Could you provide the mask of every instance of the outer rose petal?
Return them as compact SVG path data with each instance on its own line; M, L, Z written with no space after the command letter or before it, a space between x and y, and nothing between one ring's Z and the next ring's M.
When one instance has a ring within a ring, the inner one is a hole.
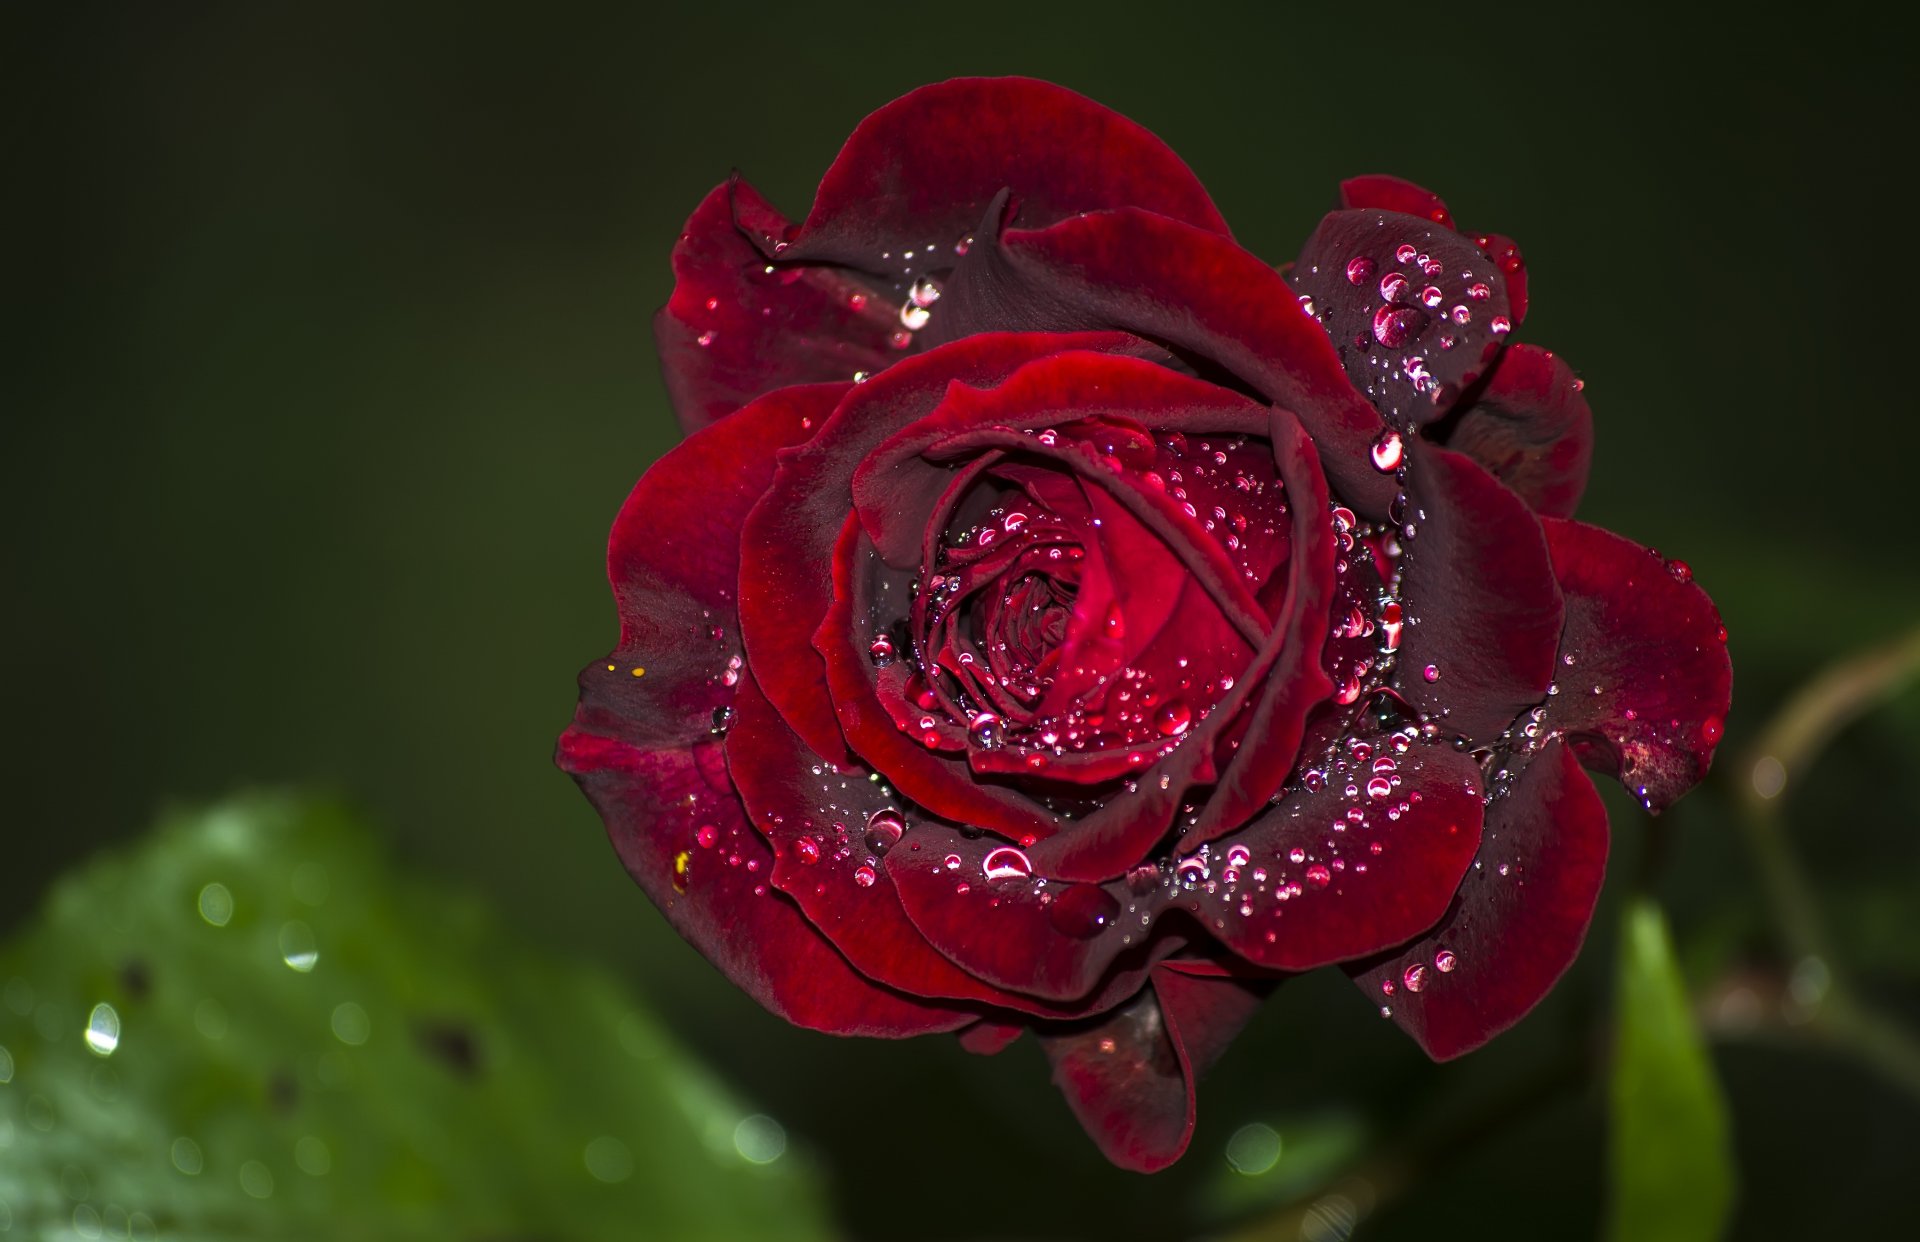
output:
M953 245L972 233L990 203L1002 189L1011 189L1021 223L1036 228L1087 211L1119 206L1140 207L1224 236L1229 230L1201 184L1184 162L1152 132L1073 91L1047 82L1022 78L961 78L917 89L868 116L853 133L822 180L811 212L784 257L827 260L871 271L893 270L904 250L922 250L920 270L953 265Z
M858 970L878 982L917 997L944 998L1053 1018L1072 1018L1103 1009L1138 990L1145 978L1145 961L1118 969L1078 1003L1053 1005L997 989L964 972L926 943L908 919L890 876L877 857L892 848L921 849L914 826L922 814L915 808L900 808L861 770L839 771L803 746L748 677L740 683L734 722L725 742L728 767L757 829L774 847L774 863L758 873L780 889ZM877 813L905 827L903 840L880 850L869 843Z
M1291 410L1312 435L1335 489L1351 507L1370 516L1383 515L1396 490L1393 480L1372 467L1368 453L1386 427L1378 413L1353 389L1322 328L1301 310L1285 278L1231 240L1148 212L1120 208L1078 216L1040 230L1010 230L996 248L977 243L944 297L933 328L956 334L989 326L1033 330L1118 329L1170 344L1236 376L1276 405Z
M1482 744L1493 741L1524 710L1544 700L1554 674L1564 609L1539 523L1525 504L1467 457L1415 441L1409 491L1409 515L1418 520L1416 537L1408 541L1401 593L1413 613L1398 654L1394 688L1423 715L1438 719L1445 730Z
M682 428L690 432L726 416L752 399L780 387L824 381L849 381L859 371L875 371L899 358L889 339L899 328L896 304L843 272L832 268L785 269L773 273L746 228L775 233L788 225L750 186L736 178L712 191L690 217L673 253L674 293L655 319L655 334L666 387Z
M1706 775L1730 705L1732 672L1718 612L1681 562L1664 562L1657 554L1611 532L1577 522L1542 519L1567 606L1560 691L1549 703L1545 723L1550 733L1563 735L1587 767L1616 776L1651 810L1662 810Z
M1348 969L1364 992L1390 1010L1392 1018L1434 1058L1442 1061L1473 1050L1514 1024L1538 1003L1577 956L1603 883L1609 831L1603 803L1572 754L1555 739L1540 750L1507 793L1491 802L1479 857L1444 920L1426 936L1383 958Z
M1086 1131L1115 1165L1139 1172L1155 1172L1172 1164L1184 1153L1194 1128L1194 1083L1256 1011L1271 985L1190 975L1156 966L1151 989L1100 1021L1065 1032L1040 1034L1040 1042L1054 1066L1054 1079Z
M1341 204L1348 208L1374 208L1416 216L1459 230L1444 202L1435 194L1411 182L1388 175L1366 175L1344 181L1341 186ZM1473 236L1476 246L1498 265L1506 281L1512 321L1518 327L1527 311L1527 286L1524 262L1512 240L1498 233Z
M1308 297L1351 381L1393 424L1428 423L1444 415L1491 367L1514 323L1504 283L1494 263L1468 239L1429 218L1373 209L1337 211L1327 215L1308 240L1288 277L1292 287Z
M1445 442L1448 447L1475 459L1543 516L1568 517L1575 511L1586 484L1591 461L1593 436L1591 411L1570 368L1554 354L1529 344L1518 344L1506 350L1485 389L1463 410Z
M757 1001L798 1025L839 1033L898 1036L953 1029L972 1020L969 1012L892 993L860 976L781 896L753 889L762 882L743 863L756 860L760 874L771 868L772 855L748 825L713 736L714 720L734 699L724 675L739 651L730 637L708 638L716 619L729 635L739 524L772 477L774 451L804 437L803 419L829 409L839 389L799 388L772 396L686 441L659 461L635 487L614 526L608 567L622 616L622 640L614 654L581 674L582 697L574 724L561 738L557 762L574 775L603 817L620 858L679 933ZM725 851L700 848L705 834L725 843ZM719 865L724 853L738 853L742 867Z

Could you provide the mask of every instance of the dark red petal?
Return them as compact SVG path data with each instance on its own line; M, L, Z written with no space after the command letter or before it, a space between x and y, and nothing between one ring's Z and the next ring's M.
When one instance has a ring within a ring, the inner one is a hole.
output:
M1531 344L1518 344L1505 351L1484 391L1463 411L1445 441L1448 447L1475 459L1543 516L1568 517L1575 511L1587 481L1593 447L1592 414L1571 369L1555 355Z
M1425 717L1435 719L1444 731L1484 745L1500 735L1522 711L1544 701L1554 673L1564 609L1540 523L1524 502L1467 457L1417 441L1413 443L1407 520L1415 524L1416 536L1407 540L1401 594L1411 618L1404 631L1395 674L1395 689Z
M1421 933L1443 915L1481 840L1481 783L1474 759L1440 743L1418 743L1378 773L1369 761L1342 761L1320 769L1325 779L1317 792L1300 785L1247 827L1207 846L1197 872L1192 857L1181 865L1187 874L1168 899L1195 914L1214 937L1245 961L1270 970L1301 971L1366 955ZM1367 787L1376 774L1396 783L1376 796ZM1385 737L1374 739L1374 754L1386 758Z
M760 877L793 900L808 919L855 968L877 982L914 996L968 1002L1053 1018L1075 1018L1137 988L1146 966L1141 965L1074 1004L1050 1004L995 988L960 969L925 941L909 920L883 859L896 850L910 853L930 849L920 828L925 813L899 804L861 768L840 770L805 748L748 677L741 682L725 747L727 765L753 824L773 847L773 865L757 869ZM731 864L730 846L723 841L716 853Z
M775 450L804 437L803 418L832 392L797 388L771 397L692 437L661 459L638 483L614 525L608 569L621 614L621 645L582 673L579 712L561 740L556 761L577 779L607 824L610 837L623 862L676 929L739 986L771 1010L802 1026L848 1034L905 1035L957 1028L975 1015L896 994L864 979L784 899L763 886L772 855L750 827L726 772L714 724L735 697L727 676L739 654L730 608L740 522L772 476ZM680 539L657 538L660 529L677 529Z
M1445 919L1429 934L1384 958L1348 968L1360 987L1437 1061L1472 1051L1517 1022L1540 1001L1578 954L1602 884L1609 846L1605 807L1576 759L1555 739L1536 754L1509 791L1488 804L1486 829L1478 856Z
M773 855L747 824L737 797L729 787L717 744L684 748L647 748L589 732L576 725L561 736L557 762L574 776L606 822L616 853L673 927L734 983L771 1011L796 1025L833 1034L902 1037L959 1029L975 1019L975 1010L906 996L877 985L855 970L786 898L767 889L763 879ZM729 867L722 853L699 848L702 829L714 830L742 864Z
M1450 228L1454 227L1450 212L1439 196L1413 183L1391 175L1374 174L1351 178L1342 182L1340 188L1342 206L1349 209L1376 209L1419 217Z
M957 1036L963 1048L976 1055L989 1056L996 1055L1017 1040L1028 1029L1023 1025L997 1022L990 1019L984 1019L958 1032Z
M713 190L691 215L673 253L674 293L655 319L655 335L669 397L682 427L690 432L726 416L760 395L785 386L826 381L850 381L858 371L875 371L899 359L889 337L899 329L898 306L842 271L825 267L769 272L767 260L742 226L776 230L787 226L754 190L736 179Z
M1119 206L1140 207L1224 236L1228 230L1198 179L1178 156L1148 130L1075 92L1047 82L1020 78L961 78L919 88L869 115L850 137L821 182L812 210L784 257L824 259L869 270L892 270L898 262L952 266L954 245L970 235L999 191L1010 188L1018 220L1037 228L1083 212ZM902 261L904 250L937 252Z
M959 272L941 307L952 331L986 325L1057 331L1100 327L1128 331L1187 350L1232 374L1277 405L1291 410L1312 435L1335 489L1350 506L1372 517L1383 514L1396 491L1393 480L1371 466L1370 449L1385 429L1379 414L1353 389L1324 331L1301 310L1285 278L1229 239L1147 212L1119 209L1072 218L1042 230L1010 230L1001 247Z
M1401 425L1430 422L1440 417L1489 370L1513 325L1513 315L1499 268L1468 239L1430 218L1375 209L1335 211L1327 215L1307 242L1288 277L1293 288L1308 299L1350 379L1391 422Z
M1175 1163L1187 1148L1195 1121L1194 1082L1258 1008L1267 988L1228 980L1202 978L1156 969L1153 987L1098 1022L1061 1031L1039 1033L1040 1042L1054 1066L1054 1079L1081 1124L1114 1164L1138 1172L1155 1172Z
M1587 767L1616 776L1652 810L1663 809L1706 775L1730 705L1732 673L1719 614L1682 561L1664 561L1659 555L1611 532L1577 522L1547 518L1542 521L1568 609L1558 693L1549 703L1545 723L1549 733L1562 734Z

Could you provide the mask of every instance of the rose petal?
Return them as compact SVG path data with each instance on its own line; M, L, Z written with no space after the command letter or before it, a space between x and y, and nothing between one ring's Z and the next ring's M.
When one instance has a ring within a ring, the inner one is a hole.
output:
M1562 734L1587 767L1618 777L1649 809L1662 810L1706 775L1730 705L1732 671L1718 612L1682 562L1669 561L1623 537L1576 521L1542 519L1567 609L1559 694L1550 700L1544 724L1551 733Z
M767 261L743 226L779 231L788 226L753 189L736 178L712 191L693 212L673 253L674 293L655 319L655 335L669 397L683 429L690 432L717 421L758 396L789 385L851 380L858 371L877 371L900 357L888 338L900 328L896 307L884 295L837 269L822 267L769 272Z
M1555 355L1530 344L1518 344L1506 350L1484 390L1463 411L1445 440L1448 447L1475 459L1543 516L1568 517L1575 511L1587 481L1593 447L1592 414L1571 369Z
M1224 236L1228 228L1189 167L1150 131L1083 96L1048 82L1022 78L960 78L920 88L872 113L854 131L821 182L812 210L785 255L880 271L914 263L921 271L954 264L954 247L972 232L992 199L1010 188L1020 222L1036 228L1087 211L1119 206L1139 207Z
M1040 230L1008 230L998 247L979 249L957 274L942 306L952 333L991 327L1058 331L1109 327L1170 344L1231 375L1299 418L1319 447L1329 478L1346 503L1368 516L1383 515L1396 490L1394 481L1371 465L1370 450L1386 428L1378 413L1353 389L1324 331L1298 307L1294 293L1279 273L1226 238L1146 212L1120 209L1077 216Z
M1268 988L1229 980L1207 979L1156 969L1153 987L1101 1021L1065 1031L1039 1033L1040 1042L1054 1066L1054 1079L1081 1124L1114 1164L1138 1172L1154 1172L1173 1164L1186 1150L1195 1121L1194 1082L1258 1008Z
M1410 614L1399 651L1394 683L1399 695L1448 732L1484 745L1500 735L1522 711L1542 701L1553 678L1564 610L1540 522L1519 498L1465 456L1415 441L1408 491L1408 518L1416 524L1416 537L1407 540L1401 595Z
M1288 277L1294 289L1309 299L1354 387L1365 393L1390 422L1400 426L1437 420L1489 370L1513 325L1513 316L1499 268L1468 239L1427 217L1374 209L1336 211L1327 215L1307 242Z
M1491 802L1479 855L1444 920L1428 934L1385 957L1348 968L1358 985L1437 1061L1472 1051L1518 1021L1544 997L1578 954L1603 882L1609 834L1604 805L1572 754L1555 739L1535 755L1509 791Z
M738 654L731 607L739 524L773 475L773 452L804 437L807 413L831 404L835 389L801 388L768 397L682 443L658 462L634 488L614 525L608 568L621 615L622 640L614 653L581 673L581 706L559 745L557 763L575 777L603 817L620 858L676 930L739 986L772 1011L802 1026L839 1033L898 1036L958 1028L975 1016L964 1010L914 999L879 987L858 974L763 878L772 855L748 826L713 732L734 698L727 680ZM665 525L686 536L672 541L653 537Z
M1146 962L1120 968L1074 1004L1052 1004L995 988L956 967L922 938L909 920L882 859L894 851L931 849L918 827L925 815L918 807L903 806L861 768L841 771L806 749L749 679L744 679L735 700L735 717L725 742L727 765L753 824L773 847L773 862L759 874L788 897L851 964L874 981L914 996L968 1002L1052 1018L1069 1018L1100 1010L1138 989L1145 976Z
M990 1019L984 1019L958 1032L957 1037L964 1049L976 1055L987 1056L996 1055L1017 1040L1027 1029L1024 1025L996 1022Z
M1460 231L1443 201L1435 194L1411 182L1388 175L1369 175L1343 181L1341 188L1342 204L1348 208L1373 208L1420 217ZM1506 282L1512 322L1516 328L1525 317L1527 305L1525 263L1512 239L1498 234L1480 234L1473 237L1476 246L1495 262Z
M1295 972L1363 956L1422 932L1442 916L1481 839L1481 785L1477 763L1441 743L1417 742L1403 754L1391 755L1384 736L1374 736L1366 761L1345 749L1321 769L1325 781L1317 791L1297 785L1276 805L1246 827L1191 855L1177 867L1169 901L1192 912L1209 932L1236 955L1259 968ZM1389 782L1377 795L1368 788L1376 778ZM1375 769L1382 758L1392 766Z

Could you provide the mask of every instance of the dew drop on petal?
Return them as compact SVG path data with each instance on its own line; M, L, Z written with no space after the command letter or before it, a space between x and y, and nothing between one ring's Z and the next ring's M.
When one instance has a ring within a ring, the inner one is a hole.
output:
M1404 459L1404 444L1399 432L1389 429L1382 434L1372 447L1371 459L1375 468L1384 473L1390 473L1398 469Z
M883 809L873 813L869 818L864 842L875 854L884 855L900 840L905 828L904 819L898 812L891 809Z
M1442 973L1451 973L1457 964L1456 955L1450 950L1442 948L1436 953L1434 961L1435 968Z
M1350 260L1346 266L1346 276L1350 283L1356 287L1365 285L1370 281L1376 270L1376 265L1371 258L1364 256L1356 256Z
M990 852L983 861L983 873L988 880L1000 880L1030 877L1032 870L1030 859L1020 850L1010 847L1000 847Z
M1427 979L1427 968L1422 964L1417 963L1407 967L1402 976L1402 983L1408 992L1417 993L1423 990Z
M1308 867L1304 874L1308 883L1315 888L1324 888L1331 882L1331 872L1325 865L1316 863Z

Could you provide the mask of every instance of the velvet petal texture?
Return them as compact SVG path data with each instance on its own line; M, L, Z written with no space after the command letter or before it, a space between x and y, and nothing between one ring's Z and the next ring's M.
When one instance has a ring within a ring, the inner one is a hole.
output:
M1504 284L1496 265L1468 239L1427 217L1373 209L1330 212L1311 236L1288 276L1293 287L1309 300L1353 384L1396 426L1437 420L1487 372L1515 323Z
M1479 853L1444 919L1425 936L1380 958L1348 969L1358 984L1431 1056L1442 1061L1476 1049L1531 1011L1577 956L1602 885L1608 848L1608 829L1604 805L1572 754L1559 741L1550 741L1531 761L1508 791L1491 803Z
M584 669L576 721L561 738L557 758L600 811L621 860L680 934L765 1007L799 1025L845 1034L901 1036L959 1028L976 1015L883 988L861 976L791 903L765 886L773 855L751 828L727 775L715 728L732 703L740 660L732 614L739 528L747 509L771 481L775 451L804 437L807 422L833 408L840 386L788 389L687 440L642 477L616 520L609 552L609 573L621 613L621 640L614 653Z
M691 432L718 420L760 395L788 385L852 380L856 373L874 371L900 358L898 305L850 273L826 267L772 269L755 239L788 228L786 221L750 187L736 178L712 191L690 217L673 253L674 293L654 323L663 376L681 428Z
M1461 413L1445 440L1447 446L1474 459L1543 516L1568 517L1575 511L1586 484L1592 456L1592 416L1578 380L1564 361L1539 347L1521 343L1506 350L1485 389Z
M918 89L872 113L856 129L822 180L811 211L783 258L820 259L877 272L953 265L955 243L963 243L999 191L1009 190L1021 223L1038 227L1084 212L1118 206L1138 206L1223 236L1229 230L1199 181L1175 153L1144 127L1064 87L1026 78L960 78Z
M1718 613L1687 567L1610 532L1578 522L1547 519L1543 523L1568 610L1558 693L1551 701L1544 720L1550 732L1563 735L1588 767L1617 776L1648 808L1660 811L1705 776L1731 701L1731 666Z
M1351 506L1374 517L1384 513L1396 490L1392 479L1373 467L1368 454L1386 429L1378 412L1350 385L1324 330L1302 310L1283 276L1225 237L1146 211L1122 208L1069 218L1044 229L1008 229L997 247L977 247L955 277L941 308L949 334L998 328L1056 331L1104 329L1125 331L1160 342L1238 380L1274 404L1292 412L1312 436L1336 492Z
M1040 1032L1040 1041L1054 1067L1054 1079L1083 1126L1115 1165L1144 1173L1166 1168L1185 1152L1195 1123L1195 1082L1252 1015L1270 989L1270 984L1190 975L1164 965L1155 968L1152 988L1100 1020L1068 1029Z
M1348 179L1341 184L1341 204L1348 209L1377 209L1420 217L1459 231L1450 211L1437 194L1397 177L1375 174ZM1474 244L1496 265L1505 280L1513 325L1520 325L1526 314L1528 298L1524 261L1511 239L1499 234L1473 235Z
M1564 609L1538 520L1520 499L1467 457L1415 442L1408 496L1416 536L1408 541L1402 591L1411 613L1398 655L1395 686L1403 697L1449 733L1486 745L1501 734L1522 711L1544 700L1554 673Z

